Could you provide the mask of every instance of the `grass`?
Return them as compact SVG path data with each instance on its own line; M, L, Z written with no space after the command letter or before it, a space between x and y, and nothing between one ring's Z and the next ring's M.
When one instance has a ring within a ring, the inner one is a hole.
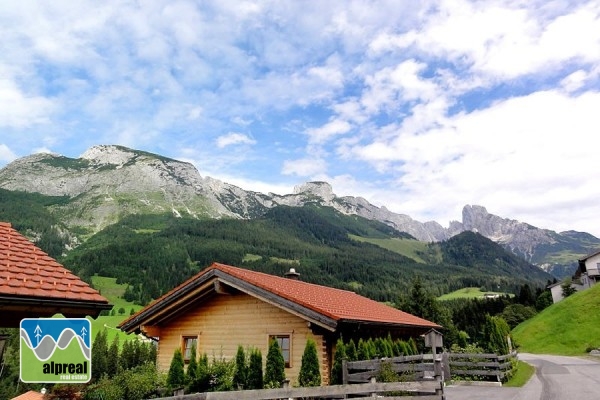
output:
M92 329L92 336L95 337L97 333L105 329L107 330L107 335L109 346L116 335L121 345L125 340L134 339L135 335L129 335L116 328L118 324L128 318L132 309L136 311L140 310L142 307L126 300L122 298L127 286L126 284L116 284L116 278L112 278L97 276L92 276L92 283L97 290L112 304L115 312L115 316L100 316L95 319L91 319ZM118 314L121 307L126 311L123 315Z
M399 254L403 255L420 263L425 263L427 262L419 255L427 252L428 243L411 239L389 238L382 239L380 238L369 238L353 235L349 235L350 238L357 241L370 243Z
M515 328L512 333L515 342L519 347L519 351L537 354L550 354L570 356L578 356L586 354L591 349L600 347L600 315L597 311L600 307L600 284L587 290L578 292L556 304L547 308L532 318L522 323Z
M525 385L533 375L535 372L535 368L531 365L522 361L518 361L514 372L512 376L503 386L508 387L521 387Z
M484 292L479 289L481 288L471 287L467 288L460 289L450 293L445 294L439 297L438 296L438 300L451 300L461 298L483 298L485 294L506 295L506 293L494 292Z

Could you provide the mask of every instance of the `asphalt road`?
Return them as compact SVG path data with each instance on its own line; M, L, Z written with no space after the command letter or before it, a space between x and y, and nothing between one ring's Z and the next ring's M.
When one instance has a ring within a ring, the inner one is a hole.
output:
M445 387L446 400L596 400L600 399L600 360L591 360L573 357L545 355L519 354L519 359L536 367L536 373L524 387L518 388L479 386L449 386Z

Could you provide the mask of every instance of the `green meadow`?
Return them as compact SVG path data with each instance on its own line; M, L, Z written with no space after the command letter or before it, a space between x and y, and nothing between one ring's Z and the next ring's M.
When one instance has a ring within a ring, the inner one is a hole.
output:
M600 284L587 290L578 292L547 308L532 318L515 327L512 334L519 351L537 354L548 354L572 356L584 355L594 348L600 348L600 304Z
M100 316L96 319L91 319L92 329L92 337L95 338L96 334L103 329L107 329L108 345L113 341L116 335L121 345L127 339L135 339L135 335L128 335L117 328L117 325L129 317L132 309L137 312L142 307L126 300L122 297L126 289L127 284L116 284L116 278L112 278L97 276L92 276L92 285L113 305L113 310L115 315L104 316ZM122 315L118 312L121 308L125 311Z
M461 298L484 298L485 294L500 295L506 295L506 293L496 292L484 292L479 289L481 288L471 287L460 289L450 293L445 294L439 297L438 296L438 300L451 300Z

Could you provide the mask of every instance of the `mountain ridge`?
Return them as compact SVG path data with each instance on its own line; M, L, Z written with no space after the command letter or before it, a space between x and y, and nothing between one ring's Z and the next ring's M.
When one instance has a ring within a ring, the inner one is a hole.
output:
M253 219L265 214L271 208L282 205L296 207L311 204L330 207L346 215L354 215L382 222L421 241L434 242L444 241L464 231L478 232L531 262L549 271L554 267L561 269L572 268L576 260L558 256L566 251L574 255L584 255L600 244L600 239L584 232L567 231L559 233L488 213L484 206L466 205L462 212L462 221L450 221L447 229L435 221L420 222L405 214L395 213L384 207L377 207L361 197L335 195L332 186L326 182L307 182L294 187L293 193L282 195L249 191L201 174L192 164L147 152L114 145L98 145L87 150L78 158L70 158L55 154L36 154L17 159L0 170L0 188L15 191L35 192L50 196L67 196L70 200L68 204L54 206L53 210L69 226L82 227L92 234L130 214L171 212L176 216L188 215L193 218L228 218Z

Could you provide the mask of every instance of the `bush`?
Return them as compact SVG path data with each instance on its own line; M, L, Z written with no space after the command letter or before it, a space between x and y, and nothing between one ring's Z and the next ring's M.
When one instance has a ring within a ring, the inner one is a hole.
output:
M210 386L209 391L230 391L234 389L234 386L235 360L228 361L222 356L218 359L213 356L213 360L209 367L210 383L209 381Z
M233 379L233 384L235 388L241 390L247 387L248 371L248 367L246 359L246 355L242 346L238 346L235 362L235 371Z
M285 362L278 343L277 340L271 340L266 361L266 368L264 380L264 384L265 388L280 388L285 378Z
M321 386L321 377L319 367L319 363L316 345L315 341L312 339L308 339L305 348L302 358L299 376L299 385L303 387Z
M163 394L165 384L164 377L158 373L156 368L153 364L148 363L128 370L122 371L116 375L111 379L105 376L96 383L88 386L83 396L84 400L138 400L155 397Z
M167 379L167 383L169 387L173 389L182 387L185 383L184 361L181 349L177 348L174 353L170 366L168 373Z
M262 359L262 355L261 351L257 349L253 349L250 353L247 384L248 389L263 389L263 374Z
M343 384L343 360L347 359L344 342L343 341L340 337L336 342L336 346L331 374L331 384ZM359 356L365 353L366 346L365 342L360 339L359 342L359 348L358 350Z

